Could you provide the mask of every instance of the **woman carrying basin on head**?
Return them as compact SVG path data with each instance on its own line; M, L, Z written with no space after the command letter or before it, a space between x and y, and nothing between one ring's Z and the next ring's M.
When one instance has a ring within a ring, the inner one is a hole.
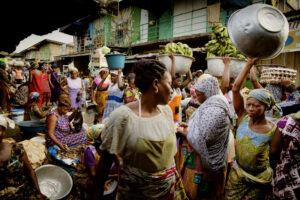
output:
M240 93L240 90L244 81L252 66L259 58L250 58L245 67L236 79L233 88L233 102L235 110L238 116L236 139L236 159L231 169L226 187L225 199L265 199L267 189L272 179L273 172L269 165L269 144L275 132L276 126L272 122L267 120L264 114L266 110L272 109L280 114L281 110L276 107L276 103L273 97L269 91L264 89L256 89L251 91L247 98L246 105L244 108L244 100Z

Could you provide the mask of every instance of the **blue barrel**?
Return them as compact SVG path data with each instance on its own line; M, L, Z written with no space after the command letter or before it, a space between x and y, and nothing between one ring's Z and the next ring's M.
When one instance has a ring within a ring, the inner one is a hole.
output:
M126 54L107 54L105 55L108 65L108 67L111 69L121 69L119 68L123 69L125 64L125 58Z
M12 116L12 120L17 123L23 121L24 121L24 109L11 109L11 111L10 111Z

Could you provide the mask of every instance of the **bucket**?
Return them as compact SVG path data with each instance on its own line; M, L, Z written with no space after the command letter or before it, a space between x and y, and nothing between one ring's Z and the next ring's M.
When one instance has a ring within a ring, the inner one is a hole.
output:
M13 121L17 123L23 121L24 121L24 109L11 109L12 119Z
M125 58L126 54L107 54L105 55L108 65L108 67L111 69L121 69L119 68L123 69L125 64Z

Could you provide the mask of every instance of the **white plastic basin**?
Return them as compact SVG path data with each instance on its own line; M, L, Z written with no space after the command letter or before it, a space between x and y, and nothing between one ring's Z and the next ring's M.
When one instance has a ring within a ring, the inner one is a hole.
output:
M175 54L174 56L175 60L175 69L176 73L183 74L187 74L191 67L192 63L195 59L192 57L179 54ZM163 63L167 67L168 71L172 72L171 71L171 67L172 63L171 60L167 54L163 54L158 56L158 60Z
M218 77L222 77L223 75L225 65L222 60L222 57L209 57L205 59L207 60L207 62L208 70L211 75ZM235 79L245 66L247 62L247 61L242 59L236 58L231 57L230 68L230 77L231 77Z

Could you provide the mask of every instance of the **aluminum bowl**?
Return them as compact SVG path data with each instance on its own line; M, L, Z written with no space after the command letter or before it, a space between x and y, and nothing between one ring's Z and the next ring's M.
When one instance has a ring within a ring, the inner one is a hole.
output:
M254 4L247 7L237 11L230 16L228 23L228 30L229 36L231 40L237 49L245 55L249 57L254 57L258 56L262 59L271 59L275 57L280 54L288 37L289 29L288 21L281 11L277 9L272 6L264 4Z
M70 192L72 188L73 184L72 178L71 177L68 172L61 168L61 167L54 165L49 164L38 167L35 171L38 181L39 186L42 193L50 199L52 200L57 199L61 199L67 196Z
M20 129L22 134L24 134L25 137L29 137L37 133L44 133L45 131L45 121L33 120L29 120L31 121L22 121L17 123Z
M175 64L175 69L176 73L183 74L187 74L190 69L191 66L193 61L195 60L193 57L179 54L174 54ZM166 68L171 72L171 67L172 63L171 60L167 54L162 54L164 55L160 55L157 57L159 61L165 64Z

